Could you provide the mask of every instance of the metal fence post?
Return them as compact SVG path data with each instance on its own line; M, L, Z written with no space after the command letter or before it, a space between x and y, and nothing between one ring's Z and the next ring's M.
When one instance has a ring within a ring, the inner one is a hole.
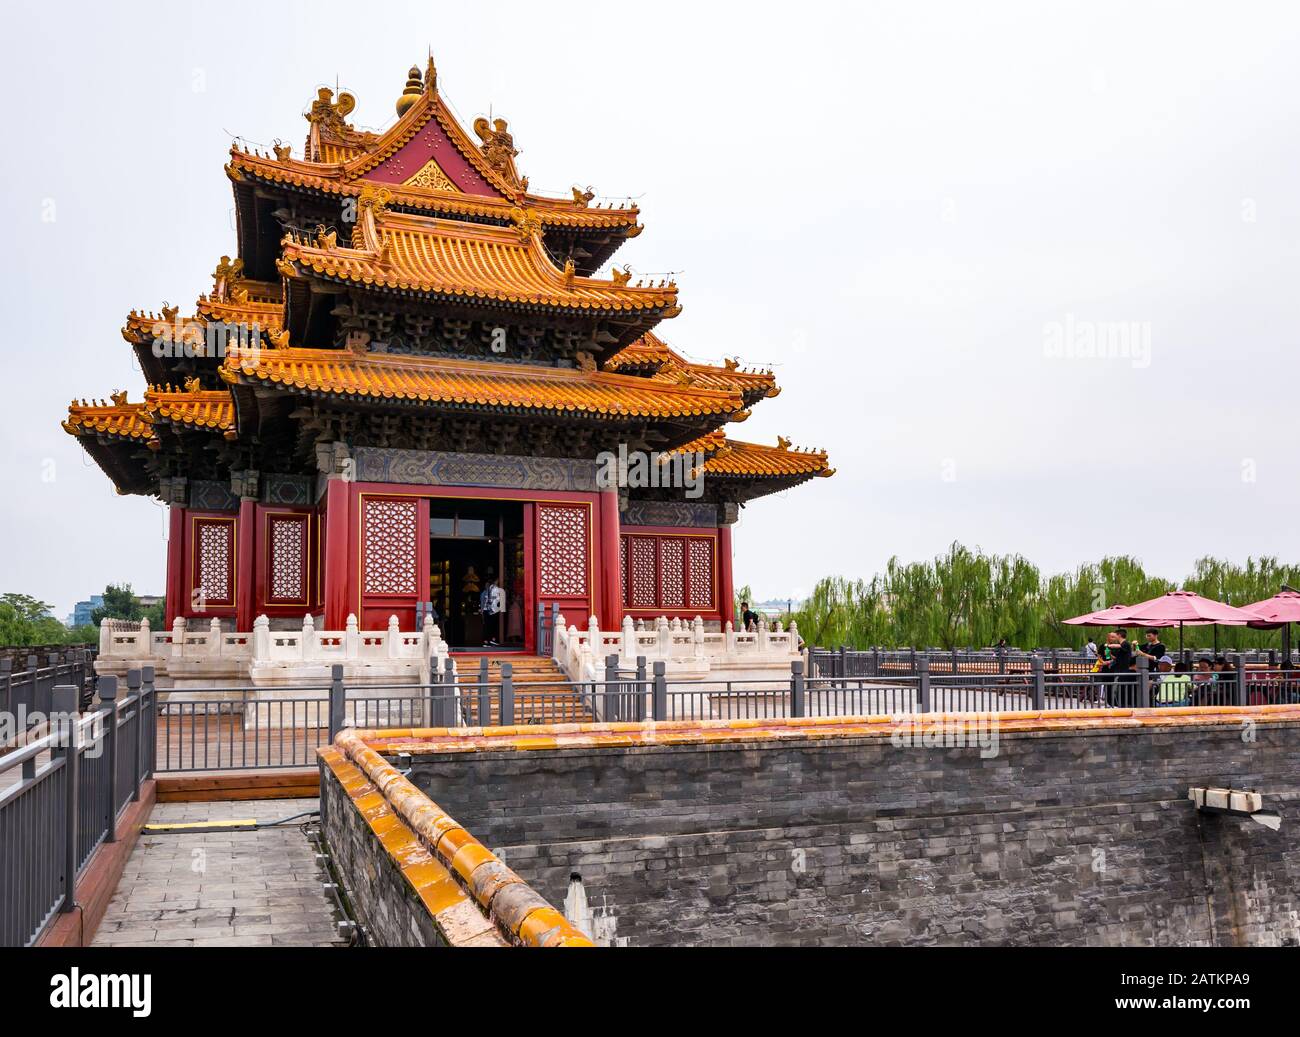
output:
M503 663L501 667L501 710L500 725L506 727L516 725L516 707L512 663Z
M619 656L615 654L608 654L605 659L604 680L604 721L609 722L621 719L618 698Z
M917 653L915 648L909 648L909 676L915 676L918 674L917 665Z
M135 696L134 706L135 716L130 742L131 762L131 802L139 802L140 780L142 707L141 689L142 685L142 675L140 669L129 669L127 676L128 696Z
M838 671L836 676L840 678L847 678L848 674L848 651L847 646L841 645L839 649L838 658Z
M652 716L655 721L666 721L668 717L668 707L666 673L666 662L657 660L653 665L653 679Z
M480 716L487 719L480 719L480 727L491 727L491 706L490 665L487 657L480 657L477 679L478 688L476 696L477 710ZM544 611L539 616L539 636L543 625L541 621L544 617ZM543 608L539 604L539 609Z
M346 716L346 693L344 685L344 666L340 664L334 664L331 670L331 683L329 693L329 738L331 745L344 727Z
M1045 709L1045 695L1046 689L1044 660L1036 653L1031 659L1031 671L1033 682L1033 710L1040 711ZM1005 665L1005 660L1001 659L1002 664Z
M542 602L537 602L536 625L536 651L539 656L546 656L546 605Z
M647 673L647 657L638 655L636 662L636 686L635 707L632 719L638 722L644 721L646 712L645 703L646 694L648 690Z
M117 765L117 705L118 679L114 676L100 677L98 691L100 702L108 708L103 721L105 726L104 740L107 774L107 808L104 820L105 828L105 843L116 843Z
M791 717L801 718L806 716L806 686L803 660L792 660L791 665Z
M147 719L147 725L143 731L144 761L143 779L153 778L156 768L157 734L157 696L155 686L155 666L147 665L141 668L142 688L142 717Z
M1145 655L1139 655L1136 661L1137 669L1137 708L1150 709L1152 704L1150 661Z
M999 675L1005 675L1007 671L1006 649L1000 645L995 649L997 658L997 671Z
M28 715L27 724L30 729L33 714L37 711L38 691L38 662L36 654L28 654L26 661L27 684L28 692L25 700Z
M1232 660L1236 675L1236 706L1243 707L1248 704L1248 699L1246 681L1247 672L1245 658L1239 654L1232 657Z
M928 713L932 711L932 696L929 659L925 657L914 659L914 665L918 680L918 690L919 710L923 713Z
M63 805L64 815L62 821L65 843L62 864L62 882L64 897L60 909L60 913L69 913L75 908L75 892L79 847L78 830L79 748L77 744L78 712L80 689L67 686L54 688L52 695L52 718L57 715L59 735L54 753L64 760L65 791Z
M489 671L481 664L476 693L476 714L478 718L478 725L483 728L492 727L492 706L493 698ZM455 688L455 665L454 660L448 659L449 682Z
M872 649L872 669L871 676L876 677L880 677L880 649L876 647Z

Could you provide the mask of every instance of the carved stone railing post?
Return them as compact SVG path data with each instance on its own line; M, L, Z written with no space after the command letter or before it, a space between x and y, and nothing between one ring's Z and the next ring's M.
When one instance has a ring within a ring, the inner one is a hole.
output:
M769 646L769 631L766 619L765 617L760 616L758 627L758 633L757 646L760 653L765 653Z
M693 623L693 641L694 657L701 660L705 655L705 635L704 622L701 616L697 616Z
M636 656L636 637L634 624L631 616L627 616L623 619L621 634L621 656L630 663Z
M314 617L310 614L304 615L300 648L303 661L315 660L318 656L318 639L314 624Z
M152 643L152 631L147 617L142 617L139 624L138 642L137 647L137 656L142 655L146 657L152 655L153 648Z
M187 631L186 620L179 616L173 621L172 631L171 657L178 660L183 658Z
M254 663L265 663L270 661L270 625L269 618L264 615L257 618L254 623L252 643L252 657Z
M667 618L661 616L658 620L656 626L656 630L658 637L658 643L659 655L666 660L671 654L671 631Z
M387 657L391 660L397 660L401 654L401 635L399 619L393 614L389 619L386 636Z
M736 632L732 621L728 621L725 625L725 651L728 656L734 655L736 648Z
M220 620L214 617L211 621L209 627L209 635L207 647L207 655L211 658L215 658L221 655L222 649L222 629Z
M344 640L345 657L350 660L358 659L360 650L360 637L358 627L358 621L356 615L348 615Z

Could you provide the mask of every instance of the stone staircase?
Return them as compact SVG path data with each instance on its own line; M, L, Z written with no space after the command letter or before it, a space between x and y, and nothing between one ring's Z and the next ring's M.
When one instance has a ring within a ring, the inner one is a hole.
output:
M520 725L534 725L593 722L594 718L582 698L553 659L533 656L488 656L488 683L493 686L490 715L480 718L477 686L480 681L481 656L455 655L457 678L461 688L462 711L469 727L500 726L499 686L502 664L508 663L512 666L515 691L515 724Z

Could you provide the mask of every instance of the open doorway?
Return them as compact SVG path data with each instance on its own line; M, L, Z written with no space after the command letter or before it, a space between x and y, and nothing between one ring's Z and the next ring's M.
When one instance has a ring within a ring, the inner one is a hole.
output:
M430 503L430 599L444 638L454 651L523 651L525 646L523 504L508 501L434 500Z

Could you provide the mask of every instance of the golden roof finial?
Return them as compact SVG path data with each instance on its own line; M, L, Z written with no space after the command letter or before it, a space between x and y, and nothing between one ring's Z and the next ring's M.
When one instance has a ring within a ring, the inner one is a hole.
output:
M424 84L418 66L413 65L409 70L405 90L396 102L396 110L400 119L420 98L424 92Z
M437 71L430 47L428 54L424 86L427 92L432 93L436 91Z

